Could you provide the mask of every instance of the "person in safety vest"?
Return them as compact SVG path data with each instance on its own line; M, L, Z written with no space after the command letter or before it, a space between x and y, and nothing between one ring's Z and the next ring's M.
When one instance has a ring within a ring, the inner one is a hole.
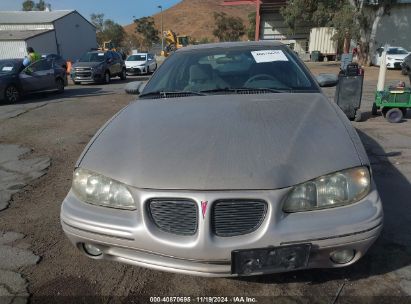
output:
M24 59L23 64L25 66L27 66L41 59L41 55L39 53L35 52L33 48L31 47L27 47L27 50L28 56Z

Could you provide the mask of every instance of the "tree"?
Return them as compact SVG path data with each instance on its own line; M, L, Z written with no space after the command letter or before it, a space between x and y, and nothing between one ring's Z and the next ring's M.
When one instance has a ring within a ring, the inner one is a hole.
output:
M123 41L126 35L124 28L120 25L116 23L112 20L108 19L104 21L103 32L103 36L106 42L107 41L111 41L114 46L115 47L119 47Z
M159 35L159 31L155 28L155 22L153 18L151 17L143 17L139 19L135 19L134 22L136 25L136 32L142 35L143 39L143 45L148 49L150 49L154 43L156 43L160 41Z
M295 31L298 26L302 26L308 24L319 27L324 26L334 27L337 31L335 39L341 41L348 37L358 41L360 47L359 52L360 62L363 64L370 64L371 60L371 53L375 47L375 41L378 25L382 17L389 12L391 6L396 3L396 0L384 0L374 1L372 5L366 3L362 0L288 0L286 5L280 11L290 29Z
M91 21L91 22L96 28L96 32L98 33L103 31L104 19L104 14L100 13L101 14L96 14L94 13L90 15Z
M33 10L35 6L35 2L31 0L27 0L22 3L22 10L25 11L31 11Z
M247 33L248 39L252 41L255 39L256 25L256 12L253 12L248 15L249 25L248 30L247 28Z
M237 17L227 16L227 14L223 12L219 13L214 13L215 24L215 28L212 34L221 41L238 41L245 33L245 27L243 23L241 18Z
M44 0L39 0L39 2L35 5L35 9L39 11L44 11L46 8L46 4Z
M98 44L102 46L105 41L111 41L114 47L118 47L122 45L124 39L125 41L126 34L123 27L110 19L104 19L104 14L91 14L91 22L96 28L96 36Z
M39 0L37 4L34 0L27 0L22 3L22 10L25 11L44 11L48 5L49 7L50 5L51 4L47 4L44 0Z

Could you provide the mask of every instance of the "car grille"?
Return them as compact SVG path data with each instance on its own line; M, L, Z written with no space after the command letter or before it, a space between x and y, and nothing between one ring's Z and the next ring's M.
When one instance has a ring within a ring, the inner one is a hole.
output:
M75 72L77 77L91 77L91 68L75 68Z
M158 228L163 231L179 235L192 235L196 233L198 224L198 215L197 206L195 202L188 200L159 200L156 199L149 201L148 206L149 212L153 221Z
M267 204L262 201L238 200L221 200L214 203L212 213L212 225L213 231L216 235L224 237L243 235L253 232L260 226L264 219L267 209Z

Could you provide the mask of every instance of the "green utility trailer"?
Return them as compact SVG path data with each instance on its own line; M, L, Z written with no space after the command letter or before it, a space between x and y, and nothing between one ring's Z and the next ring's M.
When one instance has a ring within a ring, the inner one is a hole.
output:
M383 91L377 91L376 93L375 102L373 103L372 112L373 115L378 115L378 108L384 117L391 123L397 123L401 121L406 115L408 108L411 108L411 88L400 89L396 88L394 89L393 88Z

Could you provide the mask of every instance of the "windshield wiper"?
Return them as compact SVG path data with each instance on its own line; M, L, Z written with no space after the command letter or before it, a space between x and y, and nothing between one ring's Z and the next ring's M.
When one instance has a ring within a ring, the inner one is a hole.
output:
M145 97L164 98L173 98L189 96L205 96L206 94L202 92L188 91L152 91L154 92L150 92L140 95L139 98Z
M287 93L292 92L292 89L283 89L263 88L251 88L244 87L240 88L223 88L208 90L203 90L199 92L204 93L211 93L228 92L236 94L237 93L251 92L270 93Z

